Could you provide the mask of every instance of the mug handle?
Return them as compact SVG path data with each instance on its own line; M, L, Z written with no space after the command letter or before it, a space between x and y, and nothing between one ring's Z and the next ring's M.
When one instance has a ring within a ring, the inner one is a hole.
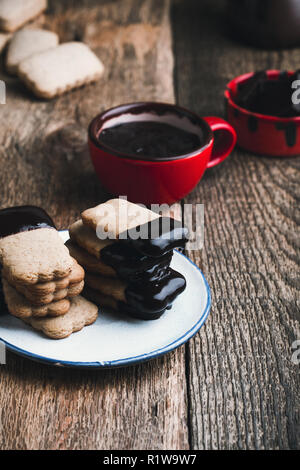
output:
M217 165L227 158L232 151L236 143L237 138L236 133L233 127L227 122L221 118L213 116L209 117L205 117L203 118L208 124L213 132L214 133L220 130L220 134L216 140L216 136L214 136L214 142L211 156L207 166L208 169Z

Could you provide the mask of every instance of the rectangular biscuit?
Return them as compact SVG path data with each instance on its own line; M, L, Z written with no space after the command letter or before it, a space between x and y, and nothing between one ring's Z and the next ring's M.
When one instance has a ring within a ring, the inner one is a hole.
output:
M127 285L125 282L119 279L106 278L95 274L90 273L86 273L85 284L90 288L99 292L103 295L110 297L117 301L127 302L125 293Z
M24 29L15 33L15 34L9 44L6 57L6 68L9 73L13 74L17 73L19 63L29 57L33 55L55 47L59 44L59 39L56 33L41 29Z
M66 245L69 250L71 256L76 259L79 264L87 271L100 274L104 276L111 277L117 277L116 271L111 267L105 264L100 260L86 251L71 240L66 241Z
M146 208L130 202L124 199L117 199L112 199L93 208L85 210L81 215L84 225L92 228L95 232L97 231L98 238L102 238L102 234L107 236L107 238L115 239L119 237L119 234L128 230L147 223L160 217L160 215Z
M89 287L85 286L84 290L82 295L87 299L94 303L100 307L108 308L114 310L114 311L118 311L118 303L113 297L105 295L96 290L92 289Z
M38 306L34 305L29 301L6 281L3 277L2 282L4 296L9 312L15 317L23 319L23 318L52 316L54 317L66 314L70 307L70 301L66 299L61 300L49 303L48 305Z
M69 233L71 240L84 249L90 254L95 257L99 259L101 255L101 250L105 248L106 246L110 245L114 242L110 240L102 240L98 238L94 230L86 225L84 225L82 221L78 220L72 224L69 228Z
M95 322L98 316L98 307L89 301L80 296L77 296L71 300L71 305L68 313L63 316L55 318L26 318L24 321L35 329L42 332L51 339L62 339L68 337L73 333L79 331L86 326L90 325Z
M72 271L73 261L69 253L57 231L52 228L42 228L3 237L0 241L0 262L3 267L3 274L14 283L29 284L35 284L39 282L45 282L66 277Z
M19 28L24 24L31 20L37 16L44 11L47 7L47 0L0 0L0 30L7 32L13 32Z
M63 43L56 48L36 54L24 60L19 64L18 71L19 77L35 95L42 98L49 99L81 86L95 81L99 79L103 73L104 69L103 64L86 44L78 42Z

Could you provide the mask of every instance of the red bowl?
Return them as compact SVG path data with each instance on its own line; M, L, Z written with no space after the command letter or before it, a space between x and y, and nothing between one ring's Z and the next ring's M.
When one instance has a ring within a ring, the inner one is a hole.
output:
M234 101L238 91L238 87L240 83L244 82L254 75L249 73L237 77L228 83L225 93L225 97L226 115L229 122L234 128L237 134L237 143L243 148L253 153L271 156L284 157L295 156L300 155L300 117L282 118L274 116L270 116L252 112L238 106ZM281 71L276 70L270 70L266 72L270 79L277 79ZM294 72L288 72L290 75Z
M112 194L118 196L126 195L130 201L147 205L164 203L171 204L187 195L197 184L207 168L217 165L229 155L235 145L236 137L234 129L225 121L217 117L201 118L197 115L183 108L171 104L142 102L123 105L108 110L95 117L89 125L89 148L92 161L96 172L103 186ZM180 122L188 120L190 125L196 126L203 137L203 145L191 153L153 161L137 159L136 155L130 155L115 150L104 145L99 136L104 125L108 126L109 121L116 123L120 119L126 115L132 120L143 120L144 113L151 114L151 119L159 120L176 119ZM214 138L214 132L218 132L218 139Z

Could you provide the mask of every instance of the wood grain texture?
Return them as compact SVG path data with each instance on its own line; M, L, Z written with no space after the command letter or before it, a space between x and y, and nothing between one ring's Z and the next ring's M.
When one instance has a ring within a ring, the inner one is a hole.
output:
M299 159L285 160L257 157L237 149L219 168L211 169L185 202L205 204L205 245L203 251L188 253L203 269L213 292L213 308L205 327L188 345L165 357L139 366L110 371L73 371L36 364L11 354L7 357L7 366L0 366L0 449L230 449L299 448L299 367L291 362L292 342L299 337L299 298L298 285L299 236L297 232L299 189ZM100 186L91 166L86 146L86 128L91 118L105 108L125 102L147 99L174 102L173 69L168 0L64 0L60 2L52 0L48 13L35 22L58 32L62 41L83 39L95 50L106 66L105 76L96 84L76 91L48 103L34 99L17 80L6 75L1 65L0 78L6 81L8 89L7 104L0 107L1 122L0 141L0 207L28 203L41 205L53 216L59 228L65 228L78 217L81 211L110 197ZM223 115L223 90L227 81L240 73L263 68L297 68L300 56L299 50L275 52L253 50L228 39L221 20L224 9L224 0L174 0L172 16L176 62L175 67L176 97L180 103L203 115ZM173 207L174 215L181 217L180 205Z
M173 63L168 0L68 1L50 1L50 8L41 23L59 33L61 41L82 40L89 44L102 60L106 68L104 77L96 84L75 91L50 102L34 99L17 80L7 76L1 67L1 78L7 82L7 105L1 106L0 167L1 207L24 204L38 204L50 213L59 228L65 228L78 217L82 210L105 200L108 196L101 187L92 169L87 150L87 126L92 117L106 108L125 102L144 100L157 100L174 101L173 78ZM7 365L0 368L0 449L184 449L188 447L187 416L184 347L168 356L140 366L110 371L91 372L60 369L33 363L8 353Z
M211 315L203 329L187 347L189 387L189 410L190 444L193 449L299 449L300 422L299 409L299 365L292 364L292 343L299 338L299 230L299 159L259 158L237 148L230 158L219 167L208 171L202 181L184 202L205 203L205 244L202 252L189 252L190 257L202 267L211 287L213 299ZM223 92L226 83L239 74L268 68L295 69L299 67L300 49L274 52L256 50L230 40L224 27L224 1L197 0L181 1L174 1L173 16L176 65L175 69L176 93L179 103L203 115L224 115Z

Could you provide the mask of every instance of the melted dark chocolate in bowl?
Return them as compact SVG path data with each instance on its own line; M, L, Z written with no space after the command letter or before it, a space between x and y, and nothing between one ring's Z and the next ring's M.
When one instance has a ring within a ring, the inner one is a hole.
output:
M261 114L285 118L300 116L300 104L293 103L292 96L295 90L292 86L293 82L300 79L300 70L291 75L284 71L276 78L269 78L265 71L256 72L256 73L247 80L239 84L237 94L234 100L239 106L249 111Z
M26 231L33 230L41 228L55 228L55 224L47 213L42 209L38 207L34 206L20 206L0 210L0 238Z
M171 308L173 302L179 294L183 292L186 286L186 280L181 274L170 268L167 273L167 274L157 282L145 283L130 283L126 289L126 295L127 303L119 302L118 305L120 311L133 317L145 320L151 320L158 319L163 313L167 309Z
M198 134L191 132L187 130L164 122L148 121L137 121L131 122L125 122L103 129L100 133L98 137L100 143L109 148L118 152L131 155L143 160L158 160L183 155L190 154L203 146L203 141Z

